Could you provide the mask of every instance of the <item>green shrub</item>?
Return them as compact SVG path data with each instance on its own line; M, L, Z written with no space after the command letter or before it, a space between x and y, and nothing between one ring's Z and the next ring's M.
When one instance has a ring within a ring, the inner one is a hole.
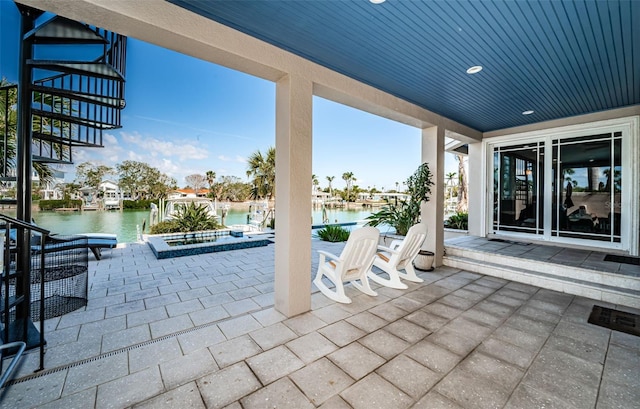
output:
M150 234L163 234L180 232L180 227L175 219L168 221L162 221L150 227Z
M194 203L190 203L188 206L182 207L178 210L175 216L175 220L180 227L180 231L185 232L208 230L216 229L221 227L216 221L215 219L208 214L206 207L198 205Z
M123 209L150 209L150 204L153 203L157 204L157 200L150 200L142 199L140 200L123 200Z
M80 208L82 205L82 200L75 200L68 199L64 200L40 200L38 204L40 209L44 211L51 210L55 210L61 208Z
M453 229L468 230L468 212L459 212L449 217L445 222L445 227Z
M150 234L160 234L186 232L191 232L207 230L214 230L222 227L214 218L209 215L205 207L198 205L194 203L190 203L189 205L178 210L173 219L166 221L162 221L150 227Z
M323 241L336 242L340 242L347 241L351 232L339 225L326 225L325 227L317 231L316 235Z

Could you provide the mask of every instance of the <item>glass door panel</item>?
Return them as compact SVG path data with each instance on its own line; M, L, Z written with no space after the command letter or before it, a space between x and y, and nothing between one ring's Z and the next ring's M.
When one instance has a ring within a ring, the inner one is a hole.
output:
M613 134L596 135L585 137L557 140L553 140L553 201L552 236L557 237L579 238L603 241L620 242L621 161L621 132Z
M544 142L534 142L532 143L494 148L494 194L493 231L505 231L535 234L543 234L544 195Z

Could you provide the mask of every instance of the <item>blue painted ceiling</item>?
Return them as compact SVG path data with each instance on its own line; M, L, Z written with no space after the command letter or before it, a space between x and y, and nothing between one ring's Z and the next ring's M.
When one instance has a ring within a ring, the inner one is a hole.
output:
M166 0L179 6L277 46L439 114L483 132L632 105L640 104L640 1L632 0L517 1L439 0L421 1L391 0L375 5L366 0L308 0L230 1ZM480 72L470 76L465 70L477 64L485 68ZM532 115L521 115L525 110L534 110Z

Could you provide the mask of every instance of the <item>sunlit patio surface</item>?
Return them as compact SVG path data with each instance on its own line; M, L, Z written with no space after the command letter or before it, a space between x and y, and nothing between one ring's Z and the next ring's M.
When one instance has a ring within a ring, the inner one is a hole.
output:
M640 311L447 267L420 274L425 281L402 291L377 287L378 297L363 296L349 286L347 294L353 298L353 304L335 304L316 291L312 297L312 312L288 319L273 309L274 246L162 260L157 260L146 244L131 244L104 253L102 261L90 261L89 303L86 308L46 322L47 348L44 371L33 374L38 365L37 349L25 356L10 385L2 390L0 408L48 408L291 408L633 408L640 402L640 338L586 323L594 304L635 313ZM313 274L319 248L339 254L343 245L313 240Z

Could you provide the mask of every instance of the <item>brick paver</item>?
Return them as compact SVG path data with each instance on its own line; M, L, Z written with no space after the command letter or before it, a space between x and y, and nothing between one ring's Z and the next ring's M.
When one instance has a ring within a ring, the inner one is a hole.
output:
M90 299L87 308L46 322L48 345L43 376L28 378L38 363L34 352L27 354L14 377L24 379L2 390L0 406L50 408L73 407L155 408L172 407L245 409L272 406L282 408L436 408L607 407L632 408L640 399L640 338L586 323L593 304L616 308L610 304L446 267L423 273L424 283L409 283L407 291L375 287L379 297L368 297L346 287L354 303L338 305L317 292L312 295L312 311L289 319L273 309L273 246L168 260L156 260L145 244L131 244L106 252L103 260L90 262ZM342 245L313 241L313 247L339 253Z

